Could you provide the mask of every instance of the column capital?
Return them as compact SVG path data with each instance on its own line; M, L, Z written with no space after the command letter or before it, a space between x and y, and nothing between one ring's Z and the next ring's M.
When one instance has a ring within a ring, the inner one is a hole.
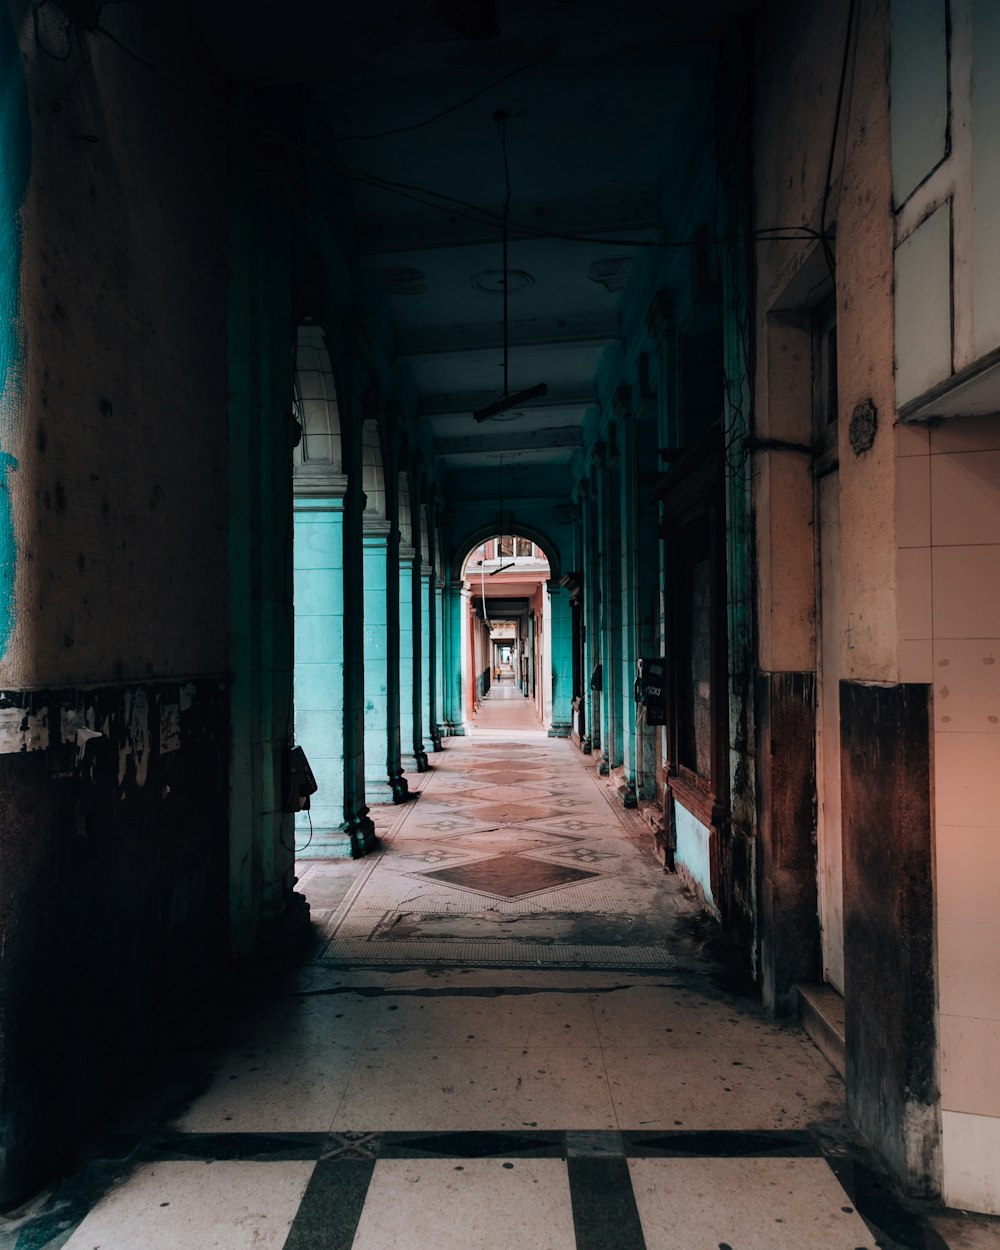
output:
M307 489L301 490L296 486L293 497L293 510L296 514L311 512L344 512L347 491L347 478L343 477L338 480L328 480L326 484L309 483Z

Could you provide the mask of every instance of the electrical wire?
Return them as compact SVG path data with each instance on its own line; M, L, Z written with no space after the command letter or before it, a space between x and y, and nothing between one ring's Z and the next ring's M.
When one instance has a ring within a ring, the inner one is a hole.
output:
M828 156L821 209L819 236L831 277L835 278L835 257L827 234L826 225L836 149L840 130L840 124L844 93L850 55L851 41L856 5L856 0L850 0L848 10L843 52L832 131Z
M526 71L549 63L552 58L544 58L523 65L494 80L471 95L440 111L418 122L369 134L358 134L335 137L314 146L327 146L333 144L358 141L372 141L396 135L409 133L427 126L461 109L508 80Z
M507 133L506 126L509 115L506 111L501 109L493 115L497 125L502 156L505 184L505 195L502 212L502 337L503 359L503 397L509 396L509 306L508 281L509 259L509 217L511 198L511 186L507 144Z
M315 151L295 143L279 132L212 97L198 91L126 44L105 26L98 23L93 32L105 37L128 56L180 90L198 99L200 103L250 127L281 144L286 150L305 159L326 164L348 180L389 192L437 211L494 229L502 223L502 217L486 209L441 192L411 184L390 180L318 155ZM703 245L707 240L639 240L598 235L558 232L510 219L509 228L524 238L545 239L608 246L650 249L682 249ZM743 241L747 238L764 238L768 241L799 241L818 237L818 232L807 226L764 227L754 235L712 239L708 243L724 244Z

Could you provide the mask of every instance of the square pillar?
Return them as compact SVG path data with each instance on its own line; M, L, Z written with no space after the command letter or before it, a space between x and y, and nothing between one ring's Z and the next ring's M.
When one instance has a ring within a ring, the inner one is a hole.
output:
M366 519L363 537L364 683L364 774L366 799L371 803L388 803L395 801L395 794L390 778L389 751L389 652L387 604L388 545L390 528L387 522Z
M295 814L297 840L311 836L308 850L310 858L337 854L345 846L344 655L344 612L343 496L294 499L295 704L295 737L306 753L320 789L312 798L310 811Z

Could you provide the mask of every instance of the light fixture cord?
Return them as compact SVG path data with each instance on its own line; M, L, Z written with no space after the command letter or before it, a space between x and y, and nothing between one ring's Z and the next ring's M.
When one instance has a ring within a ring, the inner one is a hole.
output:
M493 114L497 125L503 161L505 185L505 197L502 212L502 323L503 345L503 397L509 396L509 322L508 297L508 268L509 216L511 200L511 190L506 127L509 114L506 110L500 109Z
M502 548L503 528L504 517L503 508L503 481L502 477L503 461L503 455L501 452L499 456L498 477L499 519L500 537L500 545ZM502 552L500 552L500 559L502 563L503 557Z

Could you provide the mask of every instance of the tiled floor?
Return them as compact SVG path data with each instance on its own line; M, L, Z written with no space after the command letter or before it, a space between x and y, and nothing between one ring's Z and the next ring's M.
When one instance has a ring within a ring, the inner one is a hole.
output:
M303 861L299 874L321 931L316 956L276 992L259 996L227 1020L219 1037L178 1053L164 1077L164 1112L116 1132L83 1168L0 1226L2 1250L198 1250L261 1247L312 1250L840 1250L995 1246L996 1224L938 1215L939 1235L922 1209L899 1198L860 1148L844 1122L841 1083L807 1038L720 987L724 978L700 941L707 928L675 879L660 871L640 823L617 806L592 768L569 744L541 736L526 702L489 700L470 738L449 741L411 804L379 813L381 852L362 861Z

